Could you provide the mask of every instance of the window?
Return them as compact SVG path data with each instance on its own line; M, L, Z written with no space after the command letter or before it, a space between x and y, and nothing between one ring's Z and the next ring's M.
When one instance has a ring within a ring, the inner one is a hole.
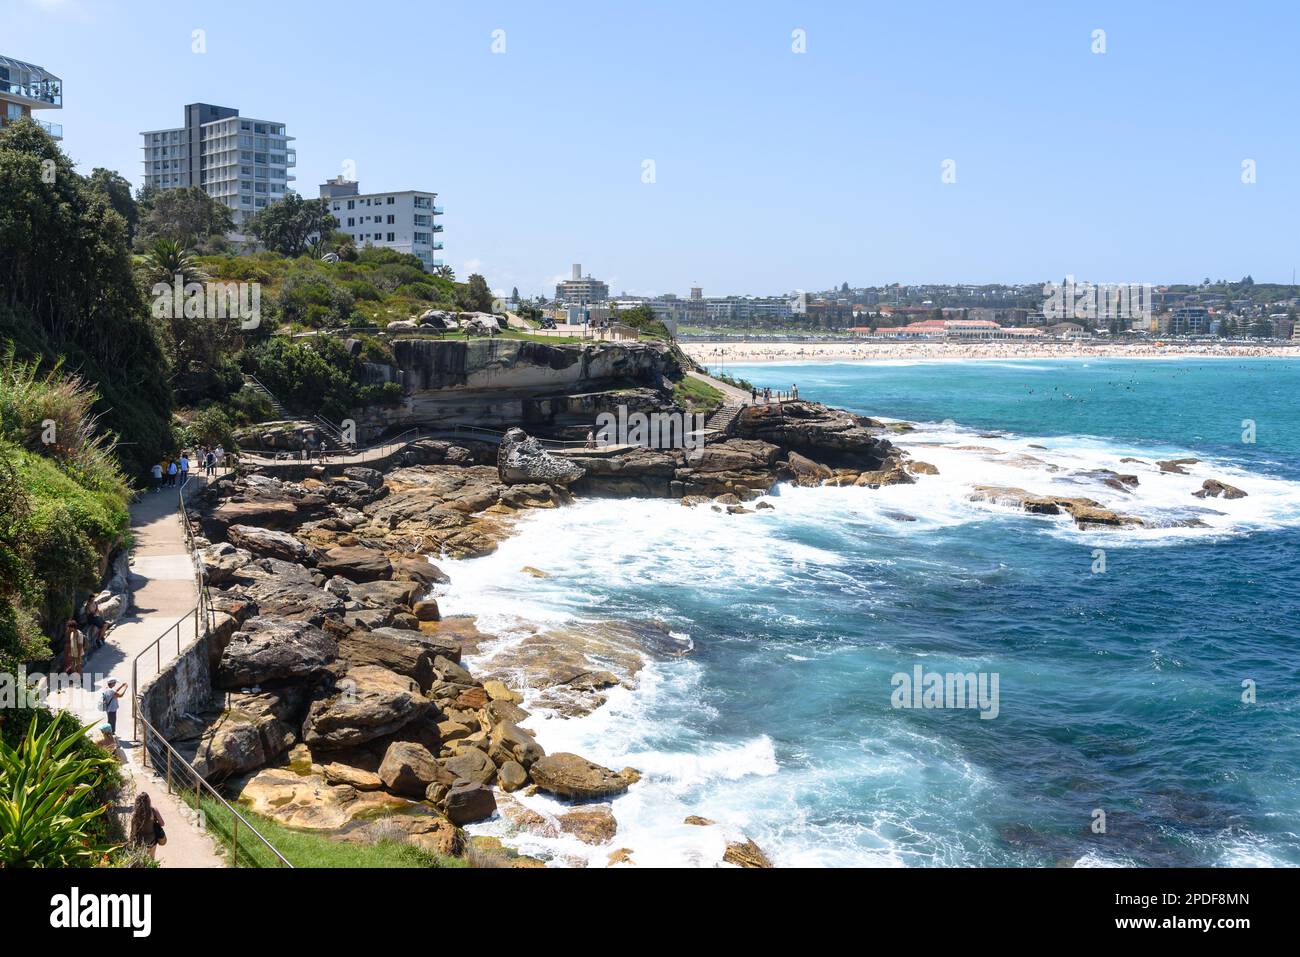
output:
M386 203L389 205L395 205L395 197L390 196L386 198ZM390 217L390 222L392 221Z
M351 210L355 209L356 201L354 200L347 200L347 210Z
M395 216L392 214L387 214L387 224L395 224Z
M387 242L395 242L395 234L391 232L387 233Z
M347 222L347 226L351 227L356 225L355 221L355 217L348 217Z

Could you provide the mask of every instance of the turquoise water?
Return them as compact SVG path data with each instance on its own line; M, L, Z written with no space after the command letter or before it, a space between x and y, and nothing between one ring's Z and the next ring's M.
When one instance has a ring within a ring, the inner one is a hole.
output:
M689 656L651 659L636 684L586 718L531 721L546 748L575 750L615 767L636 766L646 777L614 806L622 846L641 864L713 864L727 837L750 835L780 864L1022 865L1091 864L1181 865L1300 864L1300 363L1277 360L1151 361L728 366L731 374L867 414L919 423L899 444L941 471L909 487L777 490L772 511L734 517L663 501L594 501L534 517L492 557L447 565L454 582L442 602L508 633L512 623L656 619L692 642ZM1005 506L968 500L973 483L1086 495L1148 522L1143 528L1082 532L1066 517L1030 516ZM997 717L966 708L894 708L892 676L927 671L997 675ZM531 852L603 861L608 849L514 834L513 841ZM1244 500L1198 500L1191 495L1210 476L1247 490ZM1096 467L1135 473L1140 484L1123 493L1080 474ZM1119 459L1200 458L1185 477ZM719 828L684 826L687 813L711 817ZM525 563L548 571L541 581L518 571ZM1243 442L1243 420L1254 420L1255 442Z

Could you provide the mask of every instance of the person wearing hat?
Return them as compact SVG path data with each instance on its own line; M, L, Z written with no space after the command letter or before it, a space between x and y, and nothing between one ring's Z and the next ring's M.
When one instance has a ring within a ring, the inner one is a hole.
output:
M117 679L110 677L106 681L107 686L101 691L101 709L106 713L107 723L111 731L116 735L116 723L120 699L127 689L127 683L119 683Z

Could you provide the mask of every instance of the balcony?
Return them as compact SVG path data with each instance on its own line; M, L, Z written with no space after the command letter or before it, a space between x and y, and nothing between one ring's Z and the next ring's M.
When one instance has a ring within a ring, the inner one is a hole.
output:
M443 208L435 205L432 209L432 214L436 216L437 215L442 215L444 212Z

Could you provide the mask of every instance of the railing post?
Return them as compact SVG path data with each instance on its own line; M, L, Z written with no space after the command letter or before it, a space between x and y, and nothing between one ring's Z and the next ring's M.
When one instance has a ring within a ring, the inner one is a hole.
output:
M168 793L171 794L173 789L172 784L172 751L170 746L167 751L166 783Z

